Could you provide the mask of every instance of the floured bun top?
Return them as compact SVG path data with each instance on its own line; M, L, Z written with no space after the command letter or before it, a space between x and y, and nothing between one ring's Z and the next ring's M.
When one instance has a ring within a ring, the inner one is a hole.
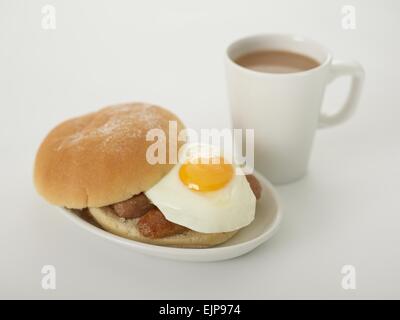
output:
M39 148L36 157L34 169L34 181L37 191L48 201L53 204L70 208L100 207L125 200L136 194L146 191L156 183L172 168L173 164L151 164L146 160L146 153L149 146L154 144L157 140L146 141L146 133L152 129L162 129L165 135L167 156L166 161L168 163L169 137L169 121L176 121L178 133L184 128L182 122L172 113L160 107L142 103L127 103L104 108L99 111L68 120L55 127L46 137ZM175 141L179 147L184 143Z

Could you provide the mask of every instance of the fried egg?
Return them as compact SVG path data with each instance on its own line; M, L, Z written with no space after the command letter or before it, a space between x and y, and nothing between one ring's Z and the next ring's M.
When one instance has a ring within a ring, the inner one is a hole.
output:
M206 145L193 144L185 146L179 155L179 163L155 185L144 194L155 204L169 221L186 227L192 230L204 233L214 233L234 231L248 225L254 220L256 203L256 199L245 176L240 168L236 166L222 156L218 148Z

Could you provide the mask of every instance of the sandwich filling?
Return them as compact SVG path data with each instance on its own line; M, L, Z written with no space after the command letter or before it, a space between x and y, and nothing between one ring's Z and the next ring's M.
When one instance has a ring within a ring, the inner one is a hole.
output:
M107 208L121 218L126 219L137 219L137 226L139 231L143 236L154 239L161 238L183 233L189 229L166 219L164 215L150 200L143 192L127 200L110 205ZM253 193L257 200L260 198L262 189L260 183L254 175L246 175L246 178Z

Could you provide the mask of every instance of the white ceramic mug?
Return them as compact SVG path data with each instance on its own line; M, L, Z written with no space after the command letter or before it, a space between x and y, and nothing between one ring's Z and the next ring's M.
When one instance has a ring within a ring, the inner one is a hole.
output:
M273 183L278 184L288 183L303 177L306 172L311 151L313 139L317 128L335 125L344 121L352 115L358 103L364 77L364 72L362 67L359 63L351 61L337 61L332 59L332 55L322 46L316 42L301 36L278 34L266 34L247 37L234 42L228 48L226 54L226 66L229 102L231 107L232 123L234 127L244 129L253 128L255 132L254 150L255 154L255 167ZM239 56L259 50L274 50L294 52L311 57L319 62L319 66L309 70L292 73L268 73L256 71L238 65L235 61ZM344 105L335 114L326 114L320 110L326 86L334 79L341 76L350 76L352 80L350 92Z

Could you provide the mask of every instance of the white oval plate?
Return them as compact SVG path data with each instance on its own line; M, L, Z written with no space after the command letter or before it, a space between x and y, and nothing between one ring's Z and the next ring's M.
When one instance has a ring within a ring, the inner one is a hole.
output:
M234 258L249 252L270 238L276 231L282 219L282 210L279 198L274 188L270 182L259 174L255 174L259 180L263 188L262 197L257 203L255 220L248 226L239 231L235 236L226 242L215 247L202 249L191 249L167 247L147 244L123 238L108 232L88 222L69 210L62 210L67 217L84 229L102 238L106 239L129 249L145 254L169 259L189 261L201 261L203 262L224 260Z

